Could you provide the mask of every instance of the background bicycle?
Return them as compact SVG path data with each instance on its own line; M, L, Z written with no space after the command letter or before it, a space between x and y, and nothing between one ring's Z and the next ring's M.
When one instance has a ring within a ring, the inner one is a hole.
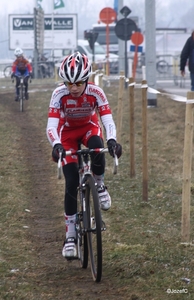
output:
M54 77L55 64L53 60L53 59L48 57L48 54L44 53L38 57L38 78L50 78ZM31 59L32 61L32 65L34 71L34 61L35 60ZM34 73L33 74L34 76Z
M25 91L25 81L28 80L29 76L29 74L25 74L21 75L20 74L16 74L15 79L15 80L19 80L18 90L19 89L18 99L15 100L18 101L19 101L19 108L22 113L24 109L24 100L28 100L28 92ZM12 82L14 82L14 78L12 78ZM31 78L30 81L31 83Z
M6 76L6 78L11 76L12 70L12 65L8 65L4 68L3 73L5 78Z
M168 62L167 62L165 58L159 56L158 58L157 56L156 68L157 72L161 74L165 74L169 72L170 66ZM138 57L136 72L139 73L143 72L142 71L142 66L145 66L146 65L145 60L145 53L141 53Z

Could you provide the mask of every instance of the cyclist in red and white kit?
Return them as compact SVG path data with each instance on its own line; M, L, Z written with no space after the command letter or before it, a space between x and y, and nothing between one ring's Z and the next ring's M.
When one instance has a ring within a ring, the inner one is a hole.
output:
M116 142L116 129L109 104L104 91L98 86L93 83L87 82L91 73L91 64L86 55L76 52L65 58L61 64L59 71L59 76L63 79L64 83L53 91L49 108L47 128L46 131L49 142L53 148L52 153L53 160L57 162L59 158L59 152L62 152L63 159L62 163L65 180L65 195L64 204L66 232L66 239L63 246L62 255L67 258L77 257L76 242L76 234L75 227L77 208L77 188L79 184L78 168L77 161L77 156L65 156L65 150L77 150L79 141L88 148L100 148L104 147L102 129L99 122L98 115L99 115L106 132L107 145L111 156L114 156L114 150L119 158L122 153L122 146ZM93 154L91 167L96 181L101 209L108 210L111 205L111 198L104 183L105 161L105 155L102 153L97 155Z

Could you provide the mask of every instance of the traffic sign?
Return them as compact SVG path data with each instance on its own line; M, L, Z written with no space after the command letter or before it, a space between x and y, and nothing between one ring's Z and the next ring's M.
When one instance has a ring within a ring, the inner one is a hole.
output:
M115 10L109 7L106 7L100 11L99 18L101 21L102 22L106 24L106 36L107 52L107 75L109 75L109 24L113 23L116 19L117 18L117 14Z
M142 43L144 39L144 37L142 33L140 32L134 32L131 37L131 40L133 44L137 46L141 44L142 44Z
M138 51L136 52L142 53L143 51L143 47L142 46L138 46L138 47L135 45L131 45L130 47L130 51L133 52Z
M120 11L121 14L125 17L126 17L131 13L131 9L126 6L124 6Z
M131 38L132 33L138 30L136 23L132 20L128 18L124 18L120 20L119 20L116 25L115 28L115 32L118 38L125 41L130 40Z
M100 15L99 15L101 22L102 22L108 25L109 24L113 23L116 19L117 15L115 10L109 7L106 7L100 11Z

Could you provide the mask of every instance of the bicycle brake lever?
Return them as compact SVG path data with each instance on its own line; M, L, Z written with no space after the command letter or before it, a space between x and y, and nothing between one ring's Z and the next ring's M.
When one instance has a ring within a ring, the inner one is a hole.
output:
M59 154L58 165L58 169L57 178L60 179L61 179L62 175L62 164L61 160L62 156L62 152L60 150Z
M118 158L114 150L114 159L113 172L114 175L117 174L118 160Z

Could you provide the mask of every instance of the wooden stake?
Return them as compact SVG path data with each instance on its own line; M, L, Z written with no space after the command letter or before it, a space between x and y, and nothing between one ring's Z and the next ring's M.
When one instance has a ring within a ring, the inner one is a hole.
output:
M191 182L191 175L192 159L193 137L193 115L194 105L193 103L189 103L189 100L194 100L194 92L187 92L187 97L188 101L186 105L185 127L184 145L183 162L183 176L182 197L182 220L181 229L182 241L184 242L188 242L190 238L190 204Z

